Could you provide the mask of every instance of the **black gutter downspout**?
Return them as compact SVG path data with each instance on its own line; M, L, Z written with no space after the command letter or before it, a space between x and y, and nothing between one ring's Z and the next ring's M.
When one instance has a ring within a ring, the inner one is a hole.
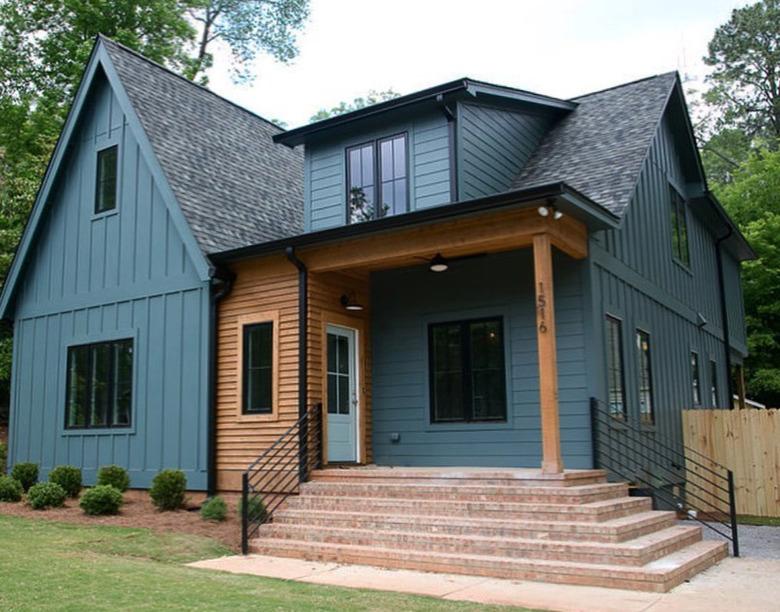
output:
M452 202L458 202L457 162L457 150L456 146L457 130L457 116L445 102L442 93L436 96L436 100L445 116L447 120L448 133L450 196Z
M728 403L729 409L734 409L733 393L732 370L731 355L730 334L725 287L725 282L722 257L722 243L733 235L733 227L728 223L728 232L723 236L716 240L716 259L719 282L719 294L725 350L727 375L726 384L728 395Z
M210 345L208 364L209 372L209 395L207 454L207 495L211 498L216 492L216 425L217 403L217 391L216 387L217 375L218 317L218 303L231 292L235 278L235 274L225 270L218 270L213 273L211 279L210 312L210 321L209 325Z
M299 271L299 288L298 309L299 313L298 346L299 357L298 362L298 375L299 417L301 425L299 429L299 476L302 483L307 479L308 424L303 417L307 414L308 402L307 392L308 388L308 273L306 265L297 257L294 247L288 246L285 250L286 257Z

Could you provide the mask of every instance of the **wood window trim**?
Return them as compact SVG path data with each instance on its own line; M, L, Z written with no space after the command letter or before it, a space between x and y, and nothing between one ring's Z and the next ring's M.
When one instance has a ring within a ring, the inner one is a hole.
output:
M673 216L671 229L672 235L671 249L673 262L682 267L685 271L690 273L691 264L690 249L690 238L688 228L688 211L687 200L678 189L669 183L670 199L670 205ZM680 247L680 253L676 252L675 244ZM682 237L684 233L684 247L682 243Z
M236 402L235 415L238 422L274 422L279 420L279 328L280 314L279 310L269 310L240 316L238 317L235 335L236 349L236 387L235 392ZM244 395L244 327L263 323L272 323L272 410L268 413L244 413L243 409Z
M628 422L628 409L626 383L626 366L624 342L623 318L616 315L610 312L606 312L604 316L605 367L607 378L607 405L610 416L619 422L624 423ZM621 413L612 413L610 396L611 398L610 371L610 355L611 347L608 342L610 326L614 323L617 327L618 356L620 360L619 368L617 369L620 380L621 401L622 409Z
M646 430L653 430L656 426L656 409L654 387L654 379L653 356L652 340L653 336L649 330L642 327L636 327L634 337L636 353L637 379L637 406L639 423L642 428ZM646 413L642 413L642 386L643 370L642 366L643 352L639 343L642 336L646 338L648 347L647 352L647 387L650 403L650 411ZM649 419L645 419L645 415L649 415Z
M95 156L95 170L93 212L93 218L99 218L110 215L117 214L119 209L120 175L121 164L119 143L115 142L111 142L96 149ZM112 149L115 150L114 207L102 210L98 210L100 199L101 186L100 167L101 156L105 154Z

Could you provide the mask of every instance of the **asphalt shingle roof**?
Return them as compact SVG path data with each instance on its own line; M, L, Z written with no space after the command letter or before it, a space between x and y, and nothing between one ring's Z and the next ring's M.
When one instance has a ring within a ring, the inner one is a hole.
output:
M110 40L101 38L181 208L202 250L209 254L296 235L303 232L303 153L272 142L272 137L284 130L267 121Z
M529 188L556 181L564 181L618 216L622 215L629 203L640 174L641 169L677 77L671 72L575 98L579 106L550 130L513 183L513 189Z

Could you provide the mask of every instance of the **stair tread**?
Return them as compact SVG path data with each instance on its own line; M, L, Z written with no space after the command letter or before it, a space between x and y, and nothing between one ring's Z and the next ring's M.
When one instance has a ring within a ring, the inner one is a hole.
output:
M390 482L353 482L348 480L340 481L311 480L303 485L303 490L312 490L336 488L380 490L388 490L398 488L402 488L408 491L423 489L438 490L448 492L473 492L486 495L494 495L496 491L507 491L512 495L537 495L562 496L578 494L597 493L607 491L627 489L628 485L624 483L599 483L565 486L551 486L547 487L529 486L520 484L502 485L489 485L473 483L463 484L446 482L438 483L432 482L428 483Z

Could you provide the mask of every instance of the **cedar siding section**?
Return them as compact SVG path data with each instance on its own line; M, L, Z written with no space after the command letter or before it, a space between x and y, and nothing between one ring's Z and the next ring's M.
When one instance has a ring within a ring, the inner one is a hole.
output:
M239 262L231 266L237 277L232 291L219 305L218 321L216 451L217 487L221 490L239 490L242 472L282 434L294 424L298 417L298 271L286 258L280 255ZM308 402L309 407L325 402L323 341L324 326L328 323L357 327L361 351L360 376L362 396L360 421L361 439L361 462L371 461L370 436L366 434L370 416L370 398L368 394L370 372L368 332L368 274L331 273L309 274L309 323ZM272 414L242 415L241 360L241 328L244 324L272 320L279 327L274 330L274 370L273 409ZM340 305L340 295L354 293L357 300L366 307L365 311L347 314Z

